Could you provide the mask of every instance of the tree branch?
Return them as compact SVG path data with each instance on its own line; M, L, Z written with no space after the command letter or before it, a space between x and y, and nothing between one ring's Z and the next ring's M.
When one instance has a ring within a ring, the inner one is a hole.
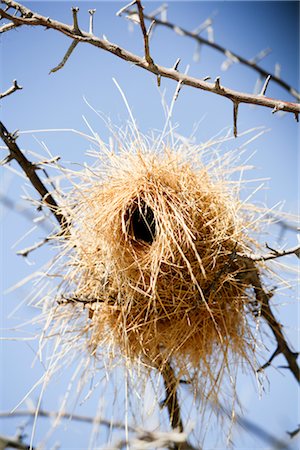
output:
M199 36L199 32L203 31L203 27L199 30L191 32L179 26L168 21L157 19L154 14L148 15L144 13L144 18L150 21L155 21L155 25L163 26L171 29L178 34L190 37L200 44L208 46L222 53L227 57L229 57L235 62L240 63L251 68L260 74L260 76L265 78L271 75L272 81L276 83L285 89L295 98L299 101L300 99L300 93L296 89L292 87L286 82L274 74L271 74L258 65L257 64L257 59L262 59L262 56L266 56L266 52L263 52L263 55L259 55L259 57L249 60L226 48L212 41ZM127 12L129 17L136 14L136 12L131 11L127 8L121 12Z
M21 12L21 17L14 16L0 9L0 17L9 19L16 25L41 26L53 29L79 42L84 42L109 52L120 58L136 65L160 77L172 79L182 84L213 93L227 98L235 104L242 103L258 105L269 108L272 108L273 112L282 111L293 113L297 120L300 110L300 105L296 103L283 101L266 97L261 95L256 95L244 93L227 88L221 85L219 76L214 84L181 73L173 68L168 68L154 64L150 64L146 59L131 53L117 45L106 40L93 36L86 32L82 31L78 34L74 27L48 18L36 13L12 0L2 0L0 1Z
M7 147L10 153L9 156L9 160L16 160L37 192L41 195L43 201L50 209L62 229L63 230L67 228L68 222L65 216L59 211L58 204L45 186L41 179L37 174L38 166L27 159L20 149L16 143L16 139L13 135L9 133L1 121L0 124L0 137L3 141Z
M138 9L139 21L140 25L143 35L144 40L144 44L145 58L149 65L153 65L154 64L153 60L150 55L149 44L149 32L147 32L144 20L143 9L144 9L142 5L140 0L136 0L136 2Z
M13 80L13 85L6 91L2 93L0 93L0 99L1 99L7 96L12 94L13 93L18 90L22 90L23 88L23 87L18 85L17 80Z
M98 417L93 417L64 412L51 411L40 409L38 411L38 416L40 417L53 419L54 418L59 418L68 420L72 420L85 423L94 423L114 428L125 429L124 423L120 422L112 422L111 420L105 419ZM0 412L0 418L22 417L26 417L30 416L35 417L37 412L34 410L17 410L13 412ZM129 431L136 431L136 428L129 425L128 428Z
M266 246L271 252L265 255L245 254L239 253L237 254L241 257L245 257L250 260L254 262L262 261L266 261L293 254L299 258L300 258L300 245L298 245L292 248L285 250L279 250L273 249L266 244Z
M160 356L155 362L156 367L160 372L163 378L165 393L166 396L164 400L161 404L162 407L167 407L171 428L183 434L184 430L183 423L181 417L180 405L179 404L177 390L179 382L176 377L174 370L168 360L164 360ZM174 450L179 450L181 447L174 444Z
M242 258L241 264L244 262L246 269L244 276L247 280L253 287L257 303L260 307L261 316L265 319L272 331L277 343L277 347L267 363L262 366L259 370L268 367L273 359L279 354L283 354L288 364L286 367L291 371L299 384L300 381L300 371L297 360L299 353L291 350L286 340L282 331L282 326L276 319L272 311L269 303L273 293L267 293L263 288L259 272L255 265L254 260L250 257L244 255ZM241 256L237 254L237 258L241 258Z

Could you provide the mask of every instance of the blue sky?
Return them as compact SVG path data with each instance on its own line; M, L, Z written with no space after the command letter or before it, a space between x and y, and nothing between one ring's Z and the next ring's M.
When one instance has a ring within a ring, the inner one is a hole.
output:
M15 78L24 88L1 102L1 119L10 131L18 130L71 129L87 132L83 114L105 142L110 135L102 121L85 103L84 99L120 127L128 120L128 112L112 78L116 79L123 89L141 131L147 133L154 129L162 130L165 122L161 96L164 90L167 103L171 101L176 85L170 80L163 80L159 90L154 76L121 60L110 54L84 44L78 46L63 69L49 76L49 71L59 63L70 44L68 38L50 30L20 28L1 36L1 92L9 87ZM168 20L190 30L194 29L210 15L215 14L213 25L215 41L245 57L252 58L264 48L271 47L273 51L260 63L267 71L274 72L275 63L281 63L281 77L299 90L299 4L295 2L193 2L171 1L168 10ZM270 109L240 105L238 128L240 132L255 127L263 127L268 131L250 145L247 154L253 154L251 161L255 168L249 177L267 179L265 187L254 199L271 207L282 201L284 211L297 214L299 128L292 115L272 115ZM30 274L54 254L49 246L38 250L26 261L15 254L17 250L30 245L44 236L45 230L38 228L21 242L13 246L32 226L22 215L2 207L0 214L1 224L2 270L0 282L3 333L15 337L19 331L6 331L33 317L36 312L24 304L17 312L11 313L31 292L30 282L12 293L4 294L8 288ZM201 78L209 75L213 79L220 75L224 86L251 93L258 77L254 70L235 64L225 73L220 68L225 56L207 47L201 48L199 62L192 60L196 45L191 39L177 35L158 26L151 41L151 55L157 63L169 67L180 57L182 71L190 64L189 75ZM289 373L270 368L267 373L270 381L260 400L255 385L247 379L241 381L241 399L247 418L259 423L279 437L285 437L285 431L295 429L299 421L295 382ZM227 99L185 86L180 93L174 109L173 122L178 124L178 133L189 137L197 123L196 142L204 142L224 129L232 126L232 105ZM36 345L31 348L27 342L1 341L1 410L9 410L17 404L43 372L43 368L37 364L31 368ZM131 30L127 19L114 15L125 2L86 2L80 1L79 23L84 29L88 28L88 8L96 8L94 32L137 54L143 54L143 45L140 29L136 26ZM56 155L60 155L62 162L90 162L85 155L89 143L72 132L36 132L20 134L19 144L24 150L43 154L42 141ZM27 182L10 170L1 168L1 192L29 210L37 217L39 213L21 198L32 192ZM296 347L298 323L294 292L287 291L275 299L281 319L291 342ZM71 2L26 2L28 7L60 21L71 23ZM71 435L62 427L50 442L60 440L63 448L85 448L88 429L82 425ZM43 400L43 407L56 409L71 374L66 372L60 379L51 384ZM267 448L262 442L245 433L234 435L237 449L256 448ZM294 99L285 91L270 81L267 96L290 101ZM18 420L2 420L1 427L3 433L13 434ZM92 415L97 402L92 399L76 411ZM41 438L48 426L41 420L38 424L37 439ZM145 12L150 12L161 4L145 1ZM296 245L296 236L286 234L287 245ZM276 367L285 361L279 358L273 363ZM225 150L240 144L225 144ZM274 348L271 343L267 348L271 353ZM34 393L31 398L35 401L39 393Z

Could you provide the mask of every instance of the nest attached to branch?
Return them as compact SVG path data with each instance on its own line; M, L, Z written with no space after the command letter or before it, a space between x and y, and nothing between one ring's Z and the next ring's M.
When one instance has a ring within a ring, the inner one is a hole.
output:
M254 216L238 198L238 194L225 179L224 173L227 169L220 160L212 160L208 165L201 162L201 150L181 147L174 149L166 147L158 152L147 150L147 142L140 138L116 153L106 150L105 161L98 161L93 169L85 171L69 198L68 210L72 227L67 239L68 267L65 276L64 298L69 302L86 305L89 312L85 327L90 351L96 353L99 347L113 348L126 359L143 361L146 365L160 369L171 360L179 377L190 379L196 371L211 388L218 385L225 368L229 368L235 358L251 361L254 344L248 318L248 308L254 298L245 276L245 264L235 256L241 252L247 252L253 244L246 235Z

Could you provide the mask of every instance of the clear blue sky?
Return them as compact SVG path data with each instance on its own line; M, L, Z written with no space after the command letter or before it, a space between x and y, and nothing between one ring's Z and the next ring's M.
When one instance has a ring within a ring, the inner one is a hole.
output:
M72 129L89 132L82 118L83 114L105 142L110 135L103 123L84 102L84 97L95 108L121 127L128 119L126 108L112 78L116 78L125 93L141 131L145 133L165 126L160 92L166 89L166 100L171 101L176 85L170 80L163 80L159 93L154 76L96 48L83 44L77 47L64 68L59 72L49 75L49 71L59 63L70 44L69 39L51 30L21 28L1 35L1 53L0 90L4 92L15 78L24 89L1 101L1 119L9 130ZM213 24L215 41L247 58L252 58L264 48L271 47L273 51L260 63L267 71L274 72L275 63L281 63L281 77L299 90L299 2L206 2L198 1L190 2L170 1L167 19L191 31L216 11ZM292 115L272 115L269 109L241 105L238 126L240 132L253 127L264 127L269 131L249 146L248 155L255 153L250 161L256 168L250 178L267 178L264 189L256 197L256 201L263 202L272 207L279 202L284 202L284 211L297 213L299 128ZM17 312L11 313L33 291L29 283L12 293L4 294L7 289L36 270L53 255L53 249L46 247L31 255L28 262L15 254L16 250L26 247L43 237L46 232L40 227L13 248L13 246L32 226L21 214L0 207L2 272L0 278L2 321L1 328L8 330L34 317L35 311L24 304ZM258 75L246 66L234 65L225 73L220 68L225 56L207 47L202 47L199 62L193 60L195 42L158 26L151 41L151 53L156 63L169 67L180 57L182 70L190 64L189 75L201 78L209 75L213 79L220 75L223 85L237 90L252 92ZM260 400L255 385L247 379L241 382L240 394L246 417L254 421L281 438L299 423L296 384L291 374L271 368L267 370L270 382ZM173 121L178 124L178 133L188 137L192 132L194 125L200 122L196 137L197 142L206 141L224 129L232 126L232 104L227 100L212 94L186 87L181 90L174 112ZM17 404L44 371L38 363L31 369L36 345L24 342L4 341L1 345L1 368L0 410L9 410ZM86 2L80 1L79 25L84 29L88 28L88 8L96 8L94 32L135 53L142 55L143 47L140 29L129 30L128 21L114 14L125 2ZM61 155L62 161L81 163L89 160L84 156L89 143L72 133L36 133L22 134L18 141L22 149L43 154L41 142L45 143L54 155ZM286 292L276 298L277 309L291 342L296 346L298 323L294 292ZM1 192L38 216L37 212L20 198L32 192L26 181L9 170L1 169ZM71 23L71 8L75 2L26 2L27 7L63 22ZM72 428L72 434L61 427L48 442L62 441L62 448L84 449L87 445L88 426L81 425ZM57 409L63 392L71 375L66 372L61 379L52 382L43 399L43 408ZM239 431L235 436L236 449L267 448L263 442ZM267 96L294 101L288 93L271 82L267 92ZM1 433L14 434L15 428L22 420L2 420ZM77 408L76 412L93 415L97 399L92 399ZM38 423L37 441L49 427L42 418ZM145 1L146 12L150 12L161 4ZM288 245L296 245L296 235L285 235ZM16 330L1 334L16 336L23 333ZM279 358L273 362L276 367L285 361ZM38 390L30 396L36 402ZM207 450L213 440L208 436ZM275 347L270 343L268 350L272 352Z

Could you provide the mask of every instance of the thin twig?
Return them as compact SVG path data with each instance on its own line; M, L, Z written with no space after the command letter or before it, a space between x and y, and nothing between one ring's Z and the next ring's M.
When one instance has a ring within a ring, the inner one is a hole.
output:
M256 64L269 53L269 49L261 51L255 58L249 60L226 48L208 39L206 39L198 35L203 30L191 32L179 26L168 21L161 20L157 18L153 14L149 15L144 13L143 15L145 19L150 21L155 20L155 24L163 26L171 29L177 33L180 33L180 35L187 36L195 40L200 44L203 44L212 48L222 53L226 56L230 55L233 60L251 68L257 72L263 77L268 77L269 73L264 69ZM298 100L300 100L300 93L286 82L274 74L271 73L272 81L276 83L288 91L292 96ZM122 12L126 12L130 16L136 13L127 9Z
M13 80L13 85L6 91L2 93L0 93L0 99L1 99L12 94L13 93L18 90L22 90L23 88L23 87L18 85L17 80Z
M42 240L38 242L33 245L22 250L17 251L17 253L15 254L22 256L26 258L31 252L41 247L50 240L50 237L47 237Z
M144 42L144 46L145 58L147 62L150 66L154 64L153 60L150 55L149 44L149 37L150 29L149 27L149 32L147 32L144 20L143 7L140 0L136 0L137 8L138 6L139 21L143 36Z
M300 258L300 245L298 245L289 249L285 250L276 250L271 248L267 245L266 245L269 250L272 252L265 255L245 254L239 253L237 254L241 257L245 257L250 260L254 262L262 261L266 261L293 254L299 258Z
M49 74L54 73L64 67L64 66L69 58L76 47L79 41L73 40L66 53L62 60L57 66L50 70Z
M47 18L22 6L22 8L31 17L15 17L0 9L0 15L10 20L14 23L30 26L43 26L49 28L54 29L79 42L85 42L109 52L135 65L153 73L157 78L158 74L162 77L169 78L188 86L207 91L227 98L232 101L257 105L272 108L274 112L280 110L293 113L296 115L300 113L300 105L296 103L287 102L258 95L248 94L232 90L223 86L219 88L217 83L211 83L189 76L171 68L151 64L143 58L131 53L115 44L82 31L80 35L76 34L72 26ZM6 4L13 8L19 7L18 3L11 0L1 0Z
M9 133L1 121L0 123L0 137L3 141L7 147L10 153L10 158L16 160L37 192L41 195L43 202L48 206L63 230L67 228L68 222L65 216L59 211L58 204L45 186L41 179L37 174L38 167L26 158L16 143L16 139L13 135Z
M22 417L26 417L30 416L34 417L38 414L39 417L50 418L57 418L87 423L93 423L103 425L110 428L110 427L115 428L124 429L125 427L124 423L120 422L116 422L98 417L93 417L75 414L74 413L51 411L39 409L37 413L35 410L17 410L13 412L0 412L0 418ZM128 431L137 431L133 426L128 425Z

